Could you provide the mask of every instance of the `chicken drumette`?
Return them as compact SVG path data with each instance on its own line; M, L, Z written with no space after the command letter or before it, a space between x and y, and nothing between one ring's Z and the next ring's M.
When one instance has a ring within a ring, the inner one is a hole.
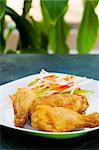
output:
M38 99L34 101L33 101L30 111L30 113L34 111L35 111L36 107L39 105L48 105L54 107L62 107L71 109L77 112L82 114L85 113L85 112L89 105L88 100L86 96L82 95L72 94L74 95L68 94L55 94L47 96L40 98L42 99Z
M23 127L26 122L27 121L30 108L35 97L35 96L32 91L33 90L20 88L15 94L14 96L13 94L13 101L14 115L14 120L15 126L19 127Z
M31 114L31 121L32 127L40 130L56 132L70 131L74 131L73 130L82 128L87 127L91 128L94 127L99 126L99 113L95 113L85 116L78 113L74 111L67 108L59 107L53 107L46 105L38 105L36 109L36 111Z

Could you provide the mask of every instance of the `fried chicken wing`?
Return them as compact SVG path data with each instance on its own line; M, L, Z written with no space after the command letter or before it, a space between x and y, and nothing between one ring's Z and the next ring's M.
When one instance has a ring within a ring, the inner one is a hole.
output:
M77 112L82 114L83 112L84 114L89 105L88 101L86 96L82 95L78 95L74 94L73 95L69 94L54 94L49 96L43 97L41 99L33 101L32 106L30 110L30 114L34 111L35 111L37 106L40 105L47 105L55 107L55 106L60 107L68 108L73 110Z
M40 130L56 132L70 131L74 131L73 130L82 128L87 127L91 128L94 127L99 126L99 113L95 113L85 116L78 113L74 111L67 108L59 107L53 107L46 105L39 105L36 110L36 111L32 113L31 117L31 121L32 127Z
M29 110L32 104L33 98L34 100L34 95L32 91L30 89L20 88L15 94L14 96L13 94L13 101L14 115L14 120L15 126L22 127L23 127L28 118L28 116Z

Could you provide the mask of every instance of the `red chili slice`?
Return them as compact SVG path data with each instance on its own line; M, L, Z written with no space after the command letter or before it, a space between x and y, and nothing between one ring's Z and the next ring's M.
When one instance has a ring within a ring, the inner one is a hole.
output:
M64 85L59 87L60 90L64 90L70 87L69 85Z

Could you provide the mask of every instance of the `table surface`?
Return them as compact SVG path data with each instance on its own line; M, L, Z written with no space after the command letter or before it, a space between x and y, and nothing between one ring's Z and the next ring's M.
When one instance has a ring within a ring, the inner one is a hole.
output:
M38 54L31 55L27 54L29 55L0 55L0 83L1 85L10 81L12 81L25 76L37 73L39 72L41 68L42 68L48 71L56 72L60 72L74 74L88 77L92 78L97 79L99 80L99 56L93 55L65 55L36 55ZM71 139L60 139L62 140L50 139L43 138L36 136L30 135L25 133L21 133L12 129L9 129L5 127L0 126L0 149L5 150L20 150L24 149L29 150L50 149L54 149L77 150L83 150L81 149L88 150L98 150L99 148L99 130L89 133L80 137L75 138Z

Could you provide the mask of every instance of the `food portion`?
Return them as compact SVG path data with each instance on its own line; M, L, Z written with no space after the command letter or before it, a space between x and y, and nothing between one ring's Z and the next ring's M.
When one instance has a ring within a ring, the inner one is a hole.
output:
M32 102L34 99L34 93L29 89L25 89L21 88L19 89L18 89L16 93L14 93L16 94L11 97L13 97L13 101L14 115L14 120L15 126L19 127L23 127L27 120L28 120L28 116L30 108L32 104Z
M99 113L94 113L90 115L85 116L78 113L74 111L67 108L59 107L52 107L48 105L40 105L40 107L39 105L34 113L32 113L31 118L31 123L34 129L35 128L40 129L40 130L56 132L72 131L76 129L78 129L88 127L92 128L93 127L99 126Z
M20 127L24 127L24 126L28 119L30 119L32 127L35 129L46 131L57 132L71 131L82 128L89 127L89 128L99 126L99 113L95 113L88 115L86 115L86 111L88 107L90 107L87 96L88 93L92 94L93 92L89 90L85 90L81 88L81 85L86 84L92 80L90 78L89 80L84 77L78 77L71 75L60 75L49 73L44 70L42 70L38 76L26 87L28 88L19 88L15 94L10 96L13 102L14 116L14 122L15 126Z
M85 95L81 95L73 94L72 95L68 93L66 95L66 93L64 94L54 94L47 96L39 98L41 99L36 99L35 102L34 100L30 109L30 113L31 113L37 109L35 108L39 105L48 105L54 107L59 107L68 108L73 110L79 113L84 114L89 105L87 97Z

